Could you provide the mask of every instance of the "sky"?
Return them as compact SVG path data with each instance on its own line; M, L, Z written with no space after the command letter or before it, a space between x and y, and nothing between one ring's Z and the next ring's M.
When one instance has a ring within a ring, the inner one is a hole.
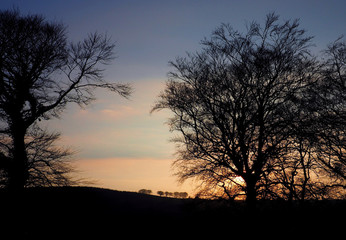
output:
M314 36L315 47L312 49L317 53L340 36L346 34L346 0L340 0L207 0L177 0L173 1L157 0L0 0L0 10L17 8L24 14L41 14L48 20L66 24L69 40L74 42L82 40L91 32L106 33L116 42L115 54L117 58L106 68L105 79L110 82L130 83L135 90L129 100L103 90L97 90L95 95L97 100L84 109L72 104L68 106L59 119L55 119L45 123L47 128L62 133L61 145L73 148L77 151L73 161L78 170L78 176L93 181L95 186L124 191L137 191L142 188L151 189L155 194L158 190L169 191L186 191L192 194L196 183L188 182L182 185L178 183L171 165L174 160L174 143L169 141L174 135L165 123L170 115L168 111L149 113L160 92L164 89L167 73L172 70L168 62L178 57L186 56L186 52L193 52L201 49L200 42L204 37L210 36L211 32L222 23L228 23L240 31L245 31L245 26L253 20L263 23L267 13L275 11L284 20L299 18L301 27L307 30L307 35Z

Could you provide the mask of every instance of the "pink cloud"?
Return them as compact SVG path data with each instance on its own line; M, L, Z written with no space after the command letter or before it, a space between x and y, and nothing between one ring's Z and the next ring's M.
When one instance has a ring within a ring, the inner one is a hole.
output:
M134 108L130 106L126 106L122 105L123 106L119 106L109 107L100 111L100 113L99 117L103 118L101 119L112 120L117 120L130 117L141 114L141 112L137 109Z

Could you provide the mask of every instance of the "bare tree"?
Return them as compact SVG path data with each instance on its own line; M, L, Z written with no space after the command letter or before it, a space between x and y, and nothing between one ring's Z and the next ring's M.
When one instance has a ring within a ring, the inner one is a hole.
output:
M317 142L319 147L318 152L319 153L318 160L329 172L345 180L346 180L346 106L346 43L343 38L339 38L334 43L330 44L325 52L325 60L323 63L321 81L316 86L315 92L317 92L316 97L318 100L320 114L315 121L322 130Z
M261 182L271 170L274 163L279 159L283 159L287 152L295 122L296 107L295 96L300 94L313 80L313 75L315 68L315 62L308 51L312 37L305 36L305 31L299 28L299 20L279 22L276 14L268 14L264 26L253 21L247 28L247 32L243 34L233 29L230 25L224 24L215 30L210 39L202 40L203 50L194 54L190 54L185 58L178 58L171 64L175 70L171 74L165 90L152 110L168 109L172 111L174 116L169 120L171 131L180 132L179 136L172 140L177 143L178 158L174 163L179 179L183 181L189 178L197 178L206 183L213 183L215 187L222 187L226 192L230 183L235 183L236 179L240 177L244 180L244 184L237 184L246 196L248 205L253 207L262 187Z
M182 198L187 198L188 197L188 193L186 192L180 192L179 197Z
M138 192L138 193L150 195L152 192L152 190L144 189L140 189Z
M172 193L167 191L164 193L166 197L171 196L174 194Z
M276 162L269 167L268 171L264 170L264 177L261 181L263 186L262 197L269 198L282 198L290 201L295 200L303 201L307 199L345 198L345 158L346 144L345 140L346 112L345 63L345 44L340 37L338 40L328 46L327 50L323 52L323 56L318 64L318 69L314 75L314 80L304 89L300 93L295 95L292 100L295 104L294 117L292 124L292 135L290 136L291 142L286 148L287 154L278 158Z
M50 133L46 130L42 130L37 125L33 125L29 130L25 140L26 150L28 158L28 168L29 176L25 186L68 186L78 184L78 180L71 175L75 172L73 165L70 161L74 153L71 149L58 146L57 143L60 137L60 133Z
M82 42L68 44L64 25L52 22L48 22L40 15L31 15L23 16L17 11L0 11L0 18L0 128L1 138L10 143L11 148L6 152L0 152L0 165L6 166L9 189L22 189L30 178L28 153L26 147L25 139L28 133L28 129L40 119L49 119L59 116L68 103L76 103L83 107L88 104L94 99L93 92L94 88L105 88L127 98L132 91L129 85L116 83L109 83L104 80L102 66L109 64L114 57L113 50L115 46L108 37L97 33L91 34Z
M157 193L160 197L164 195L164 192L162 191L157 191Z

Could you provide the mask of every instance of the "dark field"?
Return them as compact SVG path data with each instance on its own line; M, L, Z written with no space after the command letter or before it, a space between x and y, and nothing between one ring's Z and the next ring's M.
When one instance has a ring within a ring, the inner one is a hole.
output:
M191 238L195 239L206 234L214 236L228 234L232 235L255 234L259 236L266 236L276 233L283 237L287 234L302 232L307 236L316 235L323 233L344 235L346 201L321 201L307 202L303 205L296 203L288 204L287 202L273 201L259 202L256 211L249 211L243 202L237 202L231 203L223 201L194 199L177 199L147 195L131 192L122 192L98 188L80 187L64 187L62 188L43 188L27 189L20 199L14 200L9 198L4 192L0 192L2 210L0 239L23 239L15 237L31 237L43 239L83 239L87 237L91 239L132 239L136 237L147 237L156 236L157 239L171 236Z

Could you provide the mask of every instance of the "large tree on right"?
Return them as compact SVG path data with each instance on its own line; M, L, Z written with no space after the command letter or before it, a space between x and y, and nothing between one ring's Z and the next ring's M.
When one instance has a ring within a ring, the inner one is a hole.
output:
M256 199L264 197L282 197L297 190L288 187L284 176L295 170L301 172L304 168L293 165L299 163L299 144L304 144L304 148L313 144L317 147L317 139L309 135L319 134L327 128L317 128L318 123L311 126L311 118L320 108L324 111L319 90L321 83L321 66L310 53L312 37L306 36L305 31L299 28L299 20L280 22L278 16L272 13L267 15L264 25L253 22L247 27L247 32L243 33L235 30L229 25L223 24L213 32L210 38L202 41L202 51L179 58L170 63L174 69L170 74L166 87L158 99L152 111L168 109L174 114L169 120L170 130L179 134L172 140L177 144L177 159L173 165L181 181L191 178L198 178L207 189L220 192L232 199L240 195L245 195L248 206L255 206ZM308 102L318 98L319 107L312 103L310 107ZM345 108L344 102L339 106ZM303 167L311 168L312 164ZM295 179L298 174L293 174Z

